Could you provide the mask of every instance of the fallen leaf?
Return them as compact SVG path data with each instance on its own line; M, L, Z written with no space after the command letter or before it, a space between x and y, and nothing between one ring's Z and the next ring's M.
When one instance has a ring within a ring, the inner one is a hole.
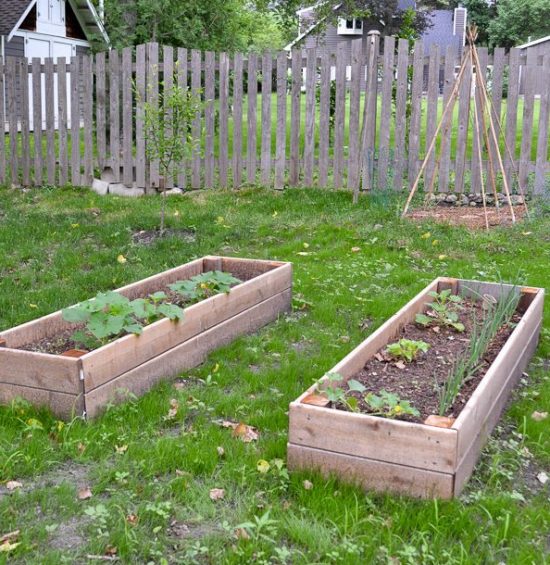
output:
M81 500L87 500L93 497L93 495L90 488L89 487L85 487L85 488L79 490L78 493L78 499Z
M115 450L117 454L121 455L125 453L128 449L128 445L124 445L120 446L115 445Z
M542 471L537 476L537 478L542 485L546 484L549 478L546 472Z
M276 211L274 211L272 215L273 219L274 218L278 216L278 212Z
M133 514L129 514L126 518L126 520L129 524L134 525L136 525L138 521L138 519L137 515Z
M438 326L434 326L433 328L432 326L432 331L435 333L440 333L440 327Z
M303 245L304 248L307 249L310 247L309 243L304 242Z
M5 543L0 544L0 553L5 553L10 552L17 548L20 544L20 542L14 543L10 543L9 541L3 542Z
M374 357L380 362L383 362L385 360L383 355L380 353L376 353Z
M81 454L83 454L86 449L86 445L80 442L79 441L77 448L78 452Z
M421 235L422 240L423 239L429 239L431 237L431 233L429 232L427 232Z
M401 361L399 361L394 364L396 368L401 369L399 370L404 370L406 367L405 363Z
M117 262L120 264L124 264L128 261L127 260L124 256L125 255L120 254L117 258Z
M218 363L216 363L212 371L212 373L216 373L218 372L220 368L220 364Z
M238 539L249 540L250 538L250 536L246 530L247 529L242 528L238 528L235 530L235 534Z
M306 396L302 401L303 404L305 404L322 407L326 407L330 402L327 397L319 394L312 393Z
M530 231L526 231L521 233L523 234L521 235L526 236L530 235L533 233Z
M225 455L225 451L223 447L219 446L217 448L217 452L219 457L223 457Z
M30 303L29 306L32 309L36 309L39 307L35 304Z
M263 459L260 459L257 464L257 468L258 472L262 474L266 474L269 470L271 466L269 462Z
M429 415L424 422L425 425L436 427L445 428L451 428L456 419L448 417L436 415Z
M362 248L356 246L351 248L351 251L355 253L360 251L361 249Z
M179 381L180 382L175 382L173 385L174 389L178 390L182 390L186 388L186 383Z
M258 439L259 435L256 429L243 423L239 423L233 430L233 437L241 439L244 443L250 443Z
M313 484L312 482L308 480L304 480L303 482L303 486L305 490L312 490L313 488Z
M225 496L225 490L223 489L218 488L215 488L211 489L209 494L210 498L212 501L223 500Z
M297 255L304 256L308 256L312 254L309 252L305 252L301 251L303 252L297 252Z
M173 215L175 216L173 217L178 217L180 216L180 212L179 211L175 211Z
M6 488L10 491L12 491L23 487L23 485L21 482L14 480L10 481L9 480L6 484Z
M432 246L435 246L439 244L439 240L435 239L432 242Z
M108 556L112 557L116 555L118 550L117 551L117 547L108 545L106 548L105 553L106 556Z
M440 254L438 257L439 260L443 260L447 258L447 255L443 254Z
M6 542L11 542L15 541L18 537L20 533L20 530L17 530L10 532L1 536L0 537L0 544L2 544Z
M174 419L177 415L179 407L179 402L175 399L171 399L170 402L170 408L168 412L167 416L164 417L165 420L169 420Z
M71 226L74 230L75 229L79 227L79 224L78 223L75 223L71 224Z
M538 422L545 420L548 416L548 412L544 412L534 411L531 416L532 419Z

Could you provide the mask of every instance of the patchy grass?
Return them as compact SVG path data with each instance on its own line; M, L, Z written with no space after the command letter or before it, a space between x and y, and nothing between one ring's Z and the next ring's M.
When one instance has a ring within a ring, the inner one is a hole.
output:
M285 467L288 404L438 274L522 282L547 287L550 274L550 217L542 206L531 222L486 233L428 223L416 224L398 219L399 198L389 194L372 195L353 207L349 193L305 190L197 193L169 199L169 228L195 230L195 239L171 237L148 246L132 245L132 232L156 228L160 199L101 198L90 192L70 189L18 192L2 189L0 195L0 326L1 330L205 254L221 254L288 260L295 262L295 310L253 336L244 337L211 355L204 365L183 375L177 388L167 381L143 397L112 408L94 422L59 423L46 410L36 410L21 402L0 408L0 535L19 528L19 546L0 556L0 563L87 563L86 555L103 555L111 549L124 563L499 563L546 563L550 515L548 488L536 478L542 470L550 471L550 432L547 421L535 422L530 416L533 411L550 411L550 308L546 307L542 339L537 356L504 419L502 429L492 439L465 494L454 502L416 501L404 497L373 495L312 474L287 475ZM245 422L259 429L259 440L246 445L218 423L224 419ZM212 488L225 489L225 498L213 502L208 494ZM166 419L172 398L180 404L175 419ZM78 501L77 491L90 486L93 497ZM9 492L5 485L8 480L20 480L22 488ZM271 463L266 473L257 470L260 459ZM123 265L116 260L121 253L128 260Z

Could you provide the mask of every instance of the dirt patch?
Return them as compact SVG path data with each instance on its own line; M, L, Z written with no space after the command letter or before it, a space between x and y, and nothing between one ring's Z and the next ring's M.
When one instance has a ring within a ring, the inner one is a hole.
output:
M401 417L407 421L422 422L431 414L439 414L439 402L438 391L447 379L455 361L467 351L474 326L474 314L478 324L484 315L481 303L466 300L461 304L460 319L465 327L464 333L441 325L438 332L412 323L403 326L393 342L403 338L416 341L425 341L430 347L426 353L420 353L416 360L410 363L398 363L386 353L386 347L380 349L376 355L367 361L363 369L352 377L363 385L367 390L363 393L351 393L358 400L359 411L372 414L372 410L363 398L368 393L379 394L381 390L396 394L400 399L409 401L420 413L420 417L409 415ZM484 356L478 361L479 368L470 379L464 382L454 403L447 412L446 416L457 417L460 412L479 384L513 330L513 324L518 322L521 318L520 314L515 314L511 324L503 326L490 344ZM346 409L344 405L338 405L337 409Z
M87 542L84 536L81 532L85 525L86 520L74 517L67 522L59 524L59 526L50 534L49 545L54 550L64 551L75 550L87 543Z
M429 207L413 210L406 216L414 221L426 221L430 220L439 223L444 223L457 226L463 226L473 229L485 229L486 227L484 211L482 207L448 207L438 206L436 207ZM512 225L512 220L510 211L507 206L501 206L498 210L494 207L488 207L487 212L489 227L504 226L508 226ZM514 213L518 221L522 220L526 214L525 206L514 206Z
M139 245L148 246L153 244L157 241L162 239L175 238L179 239L186 243L195 243L197 238L195 231L190 229L166 229L162 238L159 229L153 230L144 230L134 231L132 234L132 243L135 245Z
M192 524L194 523L187 524L173 519L168 529L168 535L171 537L181 539L200 539L216 532L219 528L215 525L206 523L204 524Z

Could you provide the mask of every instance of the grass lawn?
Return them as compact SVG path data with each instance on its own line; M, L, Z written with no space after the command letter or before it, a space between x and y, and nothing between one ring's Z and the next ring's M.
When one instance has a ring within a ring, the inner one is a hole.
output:
M157 227L160 198L101 197L85 190L31 190L23 193L0 188L0 330L22 323L94 295L209 253L294 261L295 310L254 335L242 338L211 355L205 365L182 375L184 384L177 388L167 381L140 399L130 398L89 424L78 420L63 425L44 410L38 411L22 402L0 408L0 535L19 529L18 547L0 554L0 563L51 564L89 562L85 556L115 553L123 563L299 564L542 563L549 561L550 491L536 477L545 470L550 475L550 430L547 422L531 419L533 411L550 412L550 306L546 307L541 343L529 373L488 446L463 496L454 502L418 501L403 497L375 495L311 474L286 475L287 405L437 275L523 282L544 288L550 279L550 213L541 207L530 223L488 233L399 220L400 198L385 193L363 198L355 208L348 193L315 190L202 192L169 199L169 227L194 228L197 240L187 243L170 237L149 247L132 245L131 231ZM259 429L259 440L246 445L218 423L224 419L244 422ZM225 489L225 498L213 502L208 494L212 488ZM175 419L166 419L173 398L180 404ZM88 486L93 497L79 501L77 491ZM8 492L6 481L20 481L23 487ZM116 261L122 253L128 262Z

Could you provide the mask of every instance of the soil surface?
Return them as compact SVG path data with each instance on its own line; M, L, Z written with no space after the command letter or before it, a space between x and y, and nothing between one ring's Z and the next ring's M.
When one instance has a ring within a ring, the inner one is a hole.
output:
M156 230L140 230L132 233L132 242L136 245L142 245L146 246L151 245L161 238L160 232L157 228ZM178 238L187 243L194 243L196 240L196 235L194 231L190 229L165 229L164 234L162 238L169 238L173 237Z
M484 314L480 302L464 301L461 306L460 320L465 326L464 333L439 325L439 331L412 323L405 325L392 343L404 338L428 343L430 347L426 353L420 353L415 361L408 363L400 363L386 353L386 347L379 350L353 378L367 387L365 393L352 393L359 401L359 410L365 414L372 411L362 398L368 393L378 394L383 390L396 394L403 400L408 400L420 413L420 417L406 415L400 418L412 422L422 422L430 415L439 413L438 388L446 381L454 361L467 350L472 332L474 313L478 324ZM464 382L454 403L445 415L456 418L473 393L513 330L514 325L522 318L516 313L509 324L502 327L488 347L487 351L479 362L479 367L472 378ZM337 405L337 409L347 409L342 405Z
M60 355L70 350L84 350L83 346L73 340L73 336L76 331L83 328L84 324L74 324L70 328L56 334L31 343L26 344L18 348L27 351L57 355ZM171 290L167 287L161 287L154 290L151 294L158 291L164 291L168 298L168 302L184 308L189 307L192 303L186 300L179 294ZM251 279L259 275L250 269L245 267L232 270L231 274L243 282ZM123 336L121 335L111 341L114 341Z
M432 220L439 223L445 223L463 226L473 229L486 229L485 214L483 207L469 207L435 206L411 210L407 217L415 221L421 221ZM493 206L487 208L487 214L489 223L489 227L504 226L512 225L511 213L509 207L503 205L498 210ZM517 221L521 220L526 214L526 208L522 205L514 206L514 213Z

